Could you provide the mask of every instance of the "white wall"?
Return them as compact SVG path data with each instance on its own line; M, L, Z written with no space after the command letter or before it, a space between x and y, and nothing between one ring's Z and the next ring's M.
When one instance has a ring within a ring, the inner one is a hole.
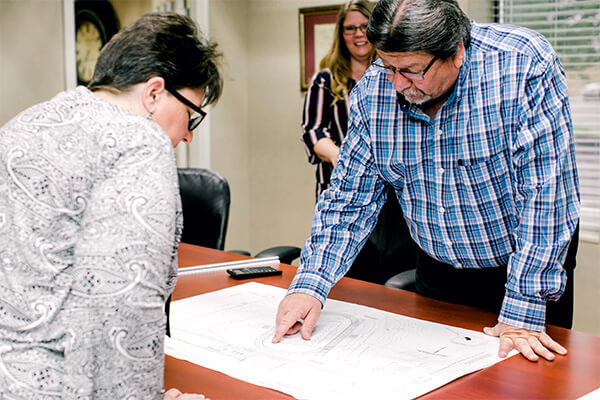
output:
M245 249L254 253L271 246L285 244L301 246L309 234L314 204L314 168L308 164L301 142L300 118L303 99L299 86L298 8L312 6L332 4L328 1L270 0L213 0L210 4L210 31L212 38L218 42L225 56L225 90L222 98L213 109L211 117L211 150L212 168L224 174L231 184L232 202L226 249Z
M471 0L458 0L459 5L463 9L470 19L479 22L488 22L492 21L493 15L493 4L491 1Z
M229 182L232 196L228 230L225 245L225 249L242 249L249 250L251 246L250 231L251 233L250 217L252 210L252 200L249 194L252 175L249 170L250 144L248 112L249 93L248 84L251 74L249 70L249 48L248 33L250 29L248 14L248 2L244 0L212 0L209 5L210 15L209 23L211 37L219 43L220 50L224 53L224 92L218 104L211 109L211 168L223 174Z
M578 249L577 260L577 266L575 270L574 291L574 322L573 329L594 334L600 336L600 309L599 305L600 289L600 245L596 243L592 243L580 242Z
M309 164L301 141L301 119L303 95L300 91L299 74L299 48L298 8L330 4L332 1L304 1L252 0L250 15L251 29L250 36L250 70L252 78L249 83L250 107L249 115L250 141L251 200L252 210L250 223L252 235L251 248L256 250L278 244L287 244L301 246L309 235L314 205L314 166Z
M19 112L34 104L51 98L65 87L62 1L58 0L47 1L37 0L0 0L0 127Z
M153 11L153 5L151 0L111 0L111 4L112 4L115 11L119 18L121 27L125 27L134 22L138 18L142 15Z

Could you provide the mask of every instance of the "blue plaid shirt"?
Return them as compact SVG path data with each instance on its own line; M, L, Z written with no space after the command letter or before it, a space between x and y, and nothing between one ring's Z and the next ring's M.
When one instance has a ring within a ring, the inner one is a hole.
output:
M434 258L458 268L485 268L507 265L508 273L505 297L498 321L515 326L541 331L545 329L546 301L556 299L563 293L567 275L562 267L570 240L578 221L579 198L572 129L565 74L553 49L541 35L519 27L472 24L472 44L466 49L464 61L452 93L433 119L398 95L384 74L371 67L353 90L350 101L349 129L328 190L322 194L316 207L311 236L304 245L298 271L288 291L311 294L324 303L330 289L347 271L375 224L378 213L385 200L385 183L392 185L403 210L412 237L421 248Z

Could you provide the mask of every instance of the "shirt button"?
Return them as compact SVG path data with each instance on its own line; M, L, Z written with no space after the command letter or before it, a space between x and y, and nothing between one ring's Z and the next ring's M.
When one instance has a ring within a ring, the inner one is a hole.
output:
M440 207L439 206L438 211L443 214L445 212L445 208L444 207Z
M440 137L443 133L443 131L441 130L439 130L436 132L438 137Z
M444 168L439 168L438 171L439 174L443 174L445 172Z

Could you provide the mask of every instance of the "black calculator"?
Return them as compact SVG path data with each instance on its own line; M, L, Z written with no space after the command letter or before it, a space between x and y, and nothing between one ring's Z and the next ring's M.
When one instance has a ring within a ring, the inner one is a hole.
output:
M244 279L260 277L268 276L281 275L283 271L267 266L260 267L247 267L227 269L227 271L232 278L237 279Z

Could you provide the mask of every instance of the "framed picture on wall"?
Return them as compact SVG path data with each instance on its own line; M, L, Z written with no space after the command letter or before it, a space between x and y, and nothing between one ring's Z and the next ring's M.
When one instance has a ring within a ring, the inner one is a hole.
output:
M306 91L312 77L318 70L318 65L320 61L330 48L335 33L334 31L337 14L342 6L340 5L333 5L331 6L325 6L299 9L300 59L300 82L301 90Z

